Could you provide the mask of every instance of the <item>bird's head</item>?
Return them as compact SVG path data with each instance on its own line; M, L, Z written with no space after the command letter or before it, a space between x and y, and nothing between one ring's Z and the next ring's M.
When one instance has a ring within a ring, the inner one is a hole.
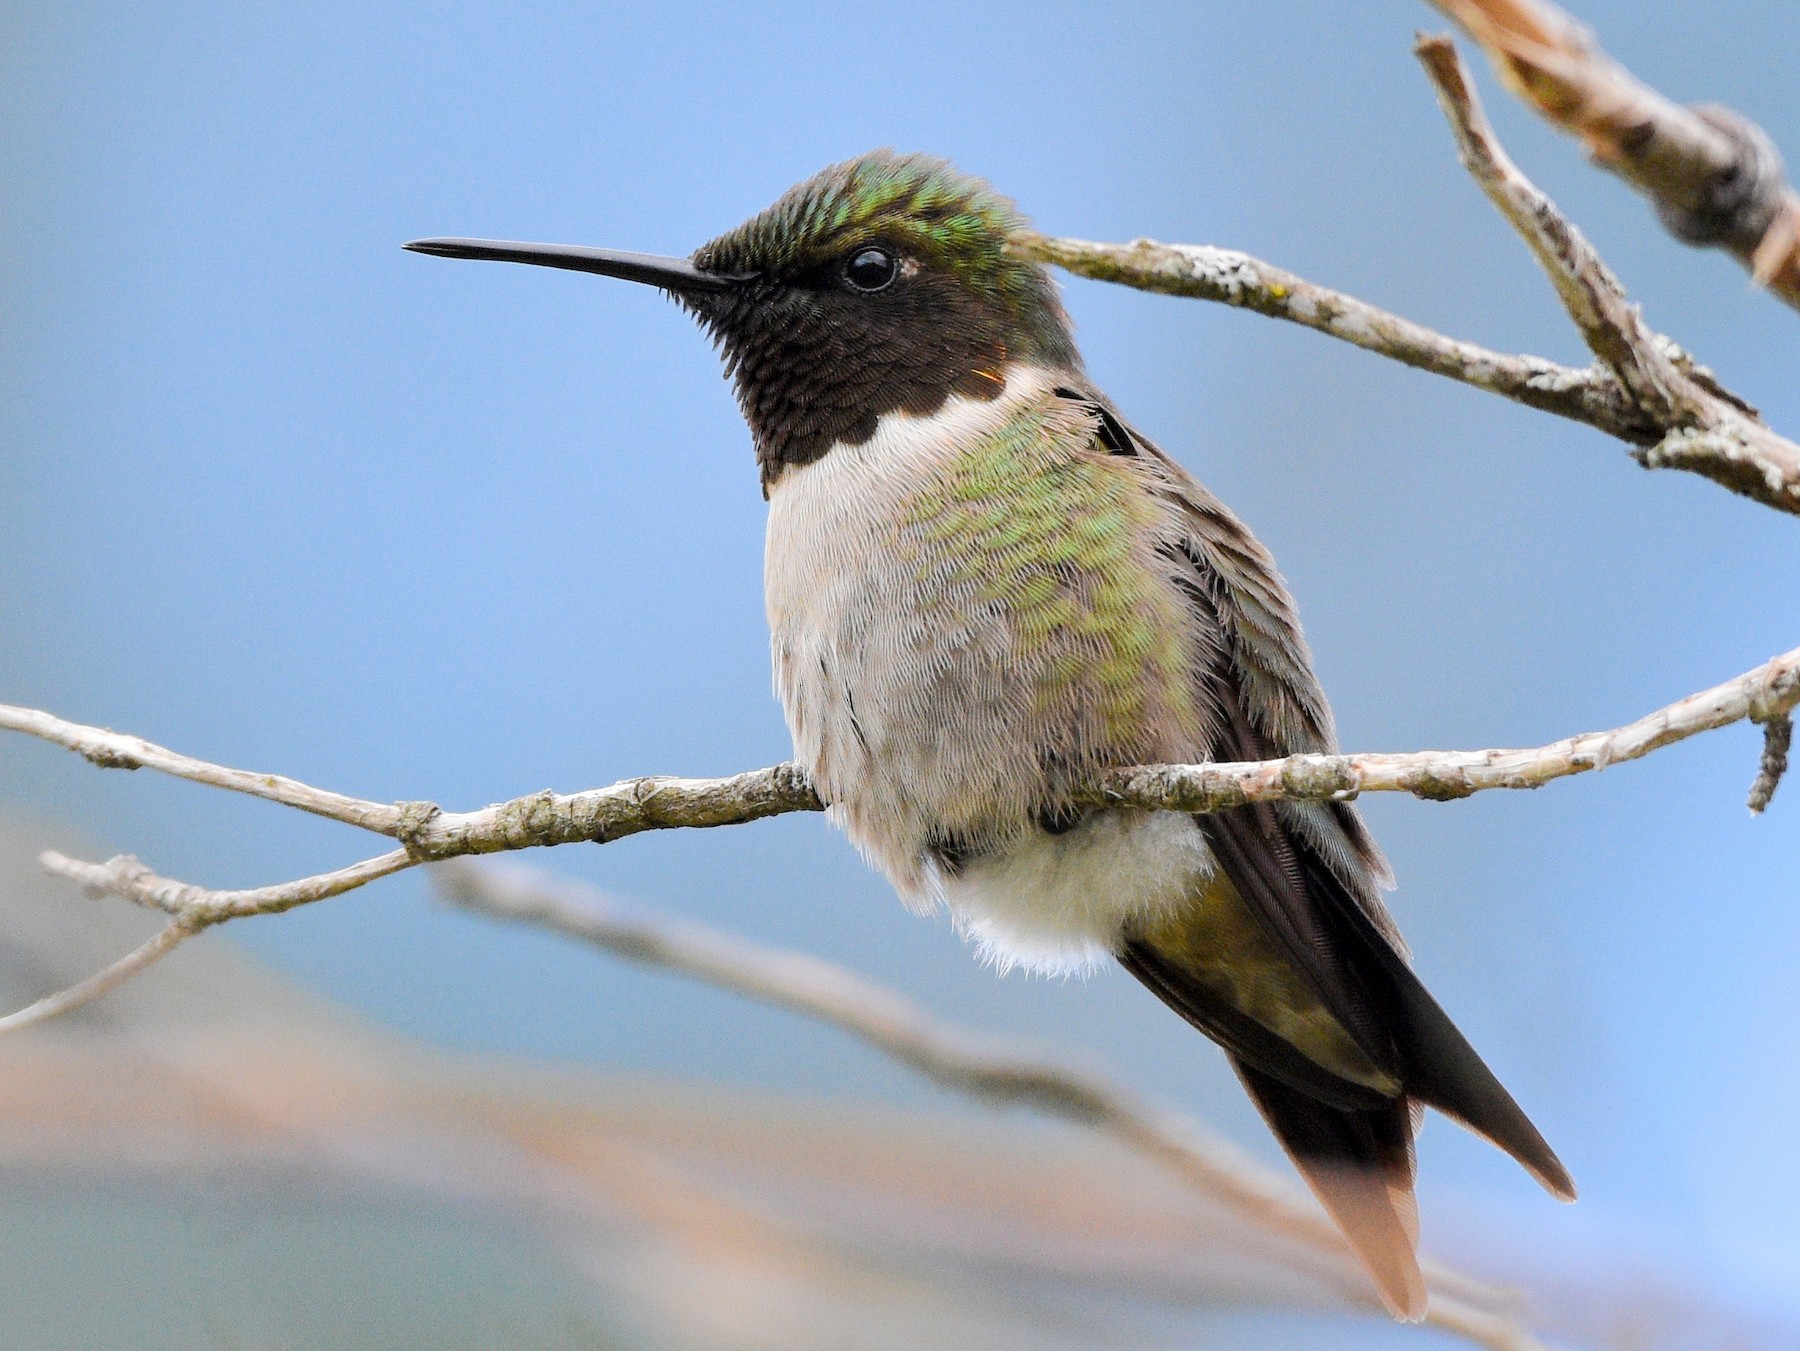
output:
M597 249L470 240L420 240L406 247L433 254L532 263L610 275L659 286L694 314L719 345L755 441L766 485L790 465L816 460L837 443L864 443L886 413L930 415L952 397L995 399L1017 362L1070 370L1080 368L1066 315L1047 272L1008 247L1025 222L1009 200L938 158L880 150L830 167L793 188L765 210L681 260Z

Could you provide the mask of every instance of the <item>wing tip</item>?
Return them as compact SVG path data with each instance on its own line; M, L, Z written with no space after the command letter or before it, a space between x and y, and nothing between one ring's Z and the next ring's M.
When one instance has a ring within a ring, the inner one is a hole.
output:
M1548 1161L1554 1168L1548 1169L1520 1160L1533 1178L1555 1199L1566 1204L1572 1204L1578 1200L1578 1190L1572 1177L1555 1155L1551 1154Z
M1446 1115L1503 1151L1522 1167L1550 1196L1564 1203L1574 1203L1579 1195L1572 1175L1532 1122L1501 1088L1507 1110L1485 1114L1478 1122L1461 1112L1426 1099Z

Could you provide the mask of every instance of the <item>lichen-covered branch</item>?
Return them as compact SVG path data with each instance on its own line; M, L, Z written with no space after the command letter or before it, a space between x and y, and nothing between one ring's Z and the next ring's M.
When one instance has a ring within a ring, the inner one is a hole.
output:
M1501 79L1523 102L1581 141L1592 158L1649 197L1668 230L1686 243L1723 248L1750 268L1757 281L1800 309L1800 196L1787 184L1780 155L1763 129L1723 107L1682 107L1641 82L1605 54L1586 28L1548 0L1431 0L1436 7L1461 25L1488 55Z
M100 766L156 769L189 780L314 812L399 840L401 847L334 871L251 890L213 890L158 875L129 855L98 864L46 853L44 866L95 894L121 897L167 913L188 933L248 915L276 913L348 892L423 862L577 842L603 843L647 830L732 825L796 811L820 811L823 805L801 769L788 763L715 780L648 776L570 795L546 791L469 812L447 813L428 802L378 803L335 794L280 776L249 772L193 759L133 736L67 722L41 711L0 705L0 730L15 730L76 751ZM1612 731L1586 733L1536 748L1292 756L1274 761L1132 767L1110 772L1077 798L1084 804L1210 813L1256 802L1342 800L1367 792L1401 792L1442 801L1494 789L1521 789L1639 758L1679 740L1748 719L1771 730L1752 797L1753 810L1766 805L1786 760L1778 729L1800 703L1800 648L1718 686L1695 694ZM113 986L84 982L90 998Z
M1143 1103L1118 1085L1035 1052L945 1024L896 992L811 955L765 947L725 931L627 909L595 889L530 869L455 862L432 869L440 895L463 908L500 919L532 923L621 956L819 1020L842 1030L943 1086L994 1106L1027 1108L1098 1131L1151 1158L1198 1192L1230 1208L1245 1224L1324 1258L1323 1271L1348 1299L1379 1309L1338 1231L1292 1187L1194 1123ZM1423 1267L1431 1295L1427 1322L1499 1351L1536 1351L1541 1344L1507 1312L1508 1296L1432 1262Z
M1790 713L1800 701L1800 649L1795 649L1730 681L1691 695L1612 731L1586 733L1536 748L1294 756L1272 762L1140 767L1111 773L1102 792L1116 802L1206 813L1260 801L1349 799L1365 792L1404 792L1429 800L1451 800L1492 789L1530 789L1566 777L1638 759L1662 747L1709 730L1753 719L1767 724Z

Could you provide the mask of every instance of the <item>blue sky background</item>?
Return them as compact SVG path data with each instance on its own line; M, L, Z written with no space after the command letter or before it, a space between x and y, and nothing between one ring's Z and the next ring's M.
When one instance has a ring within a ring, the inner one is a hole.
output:
M0 699L134 731L189 752L377 798L427 797L454 807L647 772L728 773L789 753L768 680L759 580L763 514L747 437L706 343L654 292L590 277L417 258L397 246L422 234L496 235L685 253L824 164L879 144L940 152L997 182L1048 231L1109 240L1148 236L1239 247L1467 338L1578 362L1579 344L1526 255L1461 170L1409 42L1439 20L1421 4L775 5L754 8L416 5L9 6L0 16ZM1071 280L1066 294L1095 378L1270 542L1295 588L1350 748L1521 745L1621 722L1799 642L1794 523L1684 475L1641 473L1605 438L1255 316ZM1393 902L1427 980L1556 1145L1584 1188L1575 1211L1554 1206L1498 1154L1439 1121L1422 1138L1426 1227L1447 1238L1459 1213L1501 1214L1522 1248L1641 1245L1748 1299L1800 1310L1800 981L1800 786L1756 822L1742 808L1758 739L1741 727L1542 793L1367 805L1402 881ZM414 876L223 935L382 1021L442 1044L896 1102L937 1102L933 1092L832 1033L530 935L442 911ZM846 962L971 1025L1033 1034L1274 1154L1216 1053L1118 972L1073 984L991 976L939 922L911 918L818 817L662 836L541 858L648 903ZM1591 235L1648 313L1791 435L1800 430L1800 316L1753 292L1733 263L1666 240L1642 203L1500 95L1483 67L1481 85L1512 153ZM146 775L110 775L17 739L0 745L0 808L74 822L161 870L215 885L252 885L348 862L370 846L344 829ZM1581 9L1626 64L1678 99L1729 101L1800 156L1800 9L1777 0L1656 4L1593 0Z

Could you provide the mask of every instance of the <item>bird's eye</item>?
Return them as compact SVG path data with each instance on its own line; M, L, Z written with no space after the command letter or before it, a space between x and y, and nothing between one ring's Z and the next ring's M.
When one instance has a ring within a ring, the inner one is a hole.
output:
M899 271L896 257L886 249L872 246L858 250L845 262L843 276L852 289L867 293L881 291L892 283Z

